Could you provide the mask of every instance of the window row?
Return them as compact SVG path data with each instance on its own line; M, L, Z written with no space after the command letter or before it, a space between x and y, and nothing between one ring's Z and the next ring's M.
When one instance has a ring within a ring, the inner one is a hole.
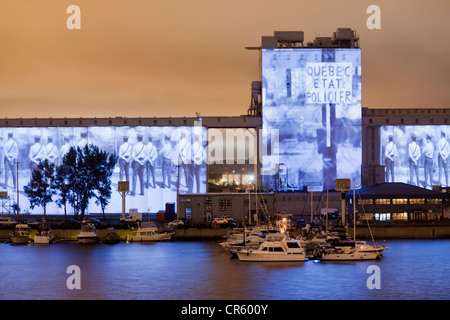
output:
M357 200L357 204L362 205L367 204L365 205L380 204L442 204L442 199L436 199L414 198L409 199L405 198L399 198L389 199L384 198L380 199L359 199Z

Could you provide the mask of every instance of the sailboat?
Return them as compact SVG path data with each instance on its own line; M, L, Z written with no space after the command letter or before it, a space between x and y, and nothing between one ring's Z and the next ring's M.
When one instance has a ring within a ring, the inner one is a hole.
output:
M351 261L372 260L379 259L383 253L387 246L372 246L368 244L364 241L356 241L356 214L355 183L355 179L353 182L353 216L354 220L353 227L353 241L347 241L334 243L332 246L328 246L324 249L322 253L321 260L326 261Z
M54 236L52 232L49 224L44 221L46 220L42 220L42 221L38 228L38 231L33 240L35 244L49 244L54 241Z

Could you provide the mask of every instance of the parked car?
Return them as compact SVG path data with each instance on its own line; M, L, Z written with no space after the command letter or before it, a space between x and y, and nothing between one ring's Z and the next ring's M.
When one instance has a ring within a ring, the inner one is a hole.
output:
M128 215L126 216L125 217L120 219L120 222L130 223L134 223L141 222L142 220L138 218L133 216Z
M234 220L232 216L230 215L224 215L220 218L222 218L228 221L228 222L232 222Z
M183 226L184 224L185 223L181 220L174 220L176 221L169 222L168 225L170 227L174 227Z
M100 220L97 219L92 217L87 217L83 219L82 224L90 223L94 224L98 224L101 223Z
M233 220L234 219L230 216L221 216L223 217L214 218L212 223L215 224L227 224L232 222Z

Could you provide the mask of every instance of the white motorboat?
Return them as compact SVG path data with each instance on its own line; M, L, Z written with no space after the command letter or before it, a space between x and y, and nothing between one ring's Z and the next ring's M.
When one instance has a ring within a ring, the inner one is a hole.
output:
M30 237L30 227L26 224L17 224L13 230L10 234L10 241L14 244L25 244L29 243Z
M35 236L33 240L35 244L49 244L53 242L54 238L54 236L51 230L49 225L43 222L38 228L38 231Z
M260 244L260 246L256 248L243 247L238 249L233 249L232 253L237 255L240 261L281 262L285 262L294 261L299 262L307 260L302 240L292 239L283 234L269 234L264 242Z
M54 235L53 235L51 230L44 230L46 231L42 231L38 234L36 234L33 240L35 244L48 244L52 243L54 239Z
M375 244L373 246L369 244L365 241L356 241L355 245L358 249L359 251L364 252L376 252L379 256L383 255L384 250L386 250L388 246Z
M83 244L93 244L98 242L99 238L97 234L96 229L93 223L84 223L82 225L80 233L77 235L78 243Z
M171 240L173 233L163 232L159 232L158 228L151 222L147 223L141 223L136 231L132 232L128 237L128 241L133 242L162 241L166 241Z

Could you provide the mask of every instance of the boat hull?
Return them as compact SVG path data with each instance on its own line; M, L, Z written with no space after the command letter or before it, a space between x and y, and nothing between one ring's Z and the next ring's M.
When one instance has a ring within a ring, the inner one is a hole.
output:
M356 252L352 253L324 253L321 258L322 261L352 261L371 260L375 260L379 258L379 255L375 252Z
M14 244L28 244L30 239L28 235L24 236L10 236L11 243Z
M86 236L78 236L78 243L81 244L94 244L98 242L98 237Z
M275 254L277 253L270 254L255 252L256 251L250 252L242 252L238 251L234 253L236 254L240 261L257 262L302 262L306 261L306 254L302 253L282 254Z
M53 237L47 236L35 236L34 240L33 240L35 244L49 244L53 242Z
M163 241L167 241L171 240L172 234L166 233L168 234L156 234L148 236L142 236L138 235L134 236L131 236L129 240L131 242L148 242Z

